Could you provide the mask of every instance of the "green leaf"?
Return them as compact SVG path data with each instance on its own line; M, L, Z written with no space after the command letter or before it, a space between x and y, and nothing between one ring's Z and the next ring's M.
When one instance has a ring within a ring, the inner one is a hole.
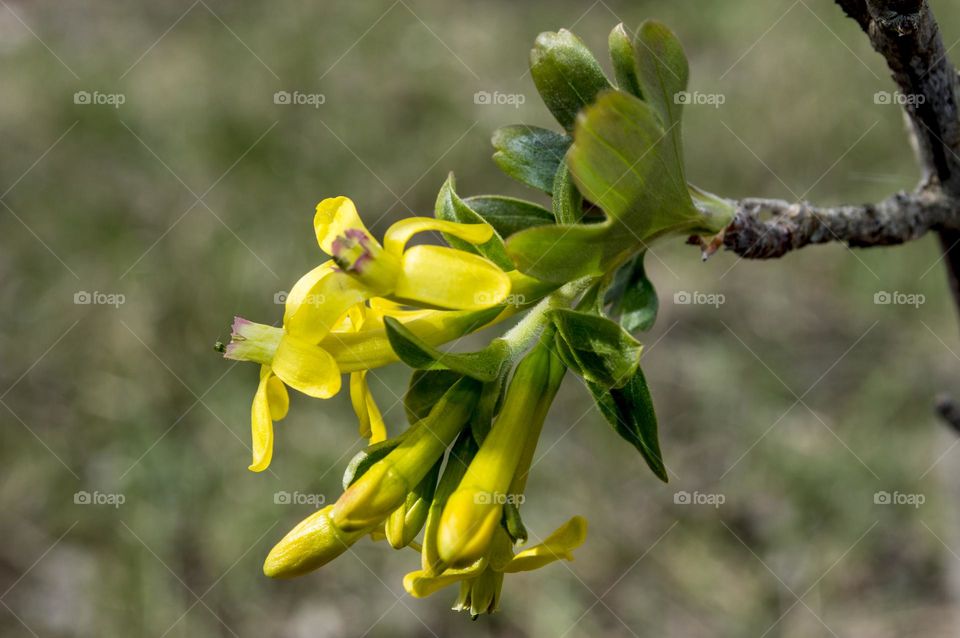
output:
M448 370L414 370L412 374L403 400L408 422L413 423L427 416L431 409L462 375Z
M527 185L547 193L551 192L554 176L558 168L563 162L564 155L569 147L572 140L566 135L539 127L523 125L511 125L495 130L491 141L496 151L493 156L493 160L501 170L509 176Z
M608 43L611 60L619 89L630 93L638 97L643 98L642 90L639 81L633 41L621 22L611 32L608 39Z
M435 212L436 218L448 221L470 224L486 224L485 219L475 211L458 196L455 190L455 178L451 172L440 190L436 201ZM489 259L502 269L512 269L513 265L505 251L503 240L494 227L494 234L491 239L480 245L475 245L443 232L444 238L451 247L481 255Z
M384 320L385 331L392 348L401 361L416 369L427 370L450 370L480 381L492 381L500 374L510 353L510 347L501 339L495 339L484 349L471 353L448 353L438 350L421 339L395 318L387 316Z
M557 332L556 337L564 342L566 348L557 348L557 354L566 365L590 383L600 388L620 388L628 382L638 368L642 346L618 324L604 317L568 309L549 310L549 317Z
M701 217L691 199L679 160L674 155L672 145L652 107L638 98L620 91L605 92L593 105L583 111L578 119L573 145L567 155L568 166L579 189L585 198L600 206L608 216L608 222L619 225L610 238L620 250L644 244L650 238L669 231L685 231L701 224Z
M634 44L639 74L639 81L643 95L659 115L665 129L672 140L673 156L680 166L680 175L683 176L681 123L683 100L679 97L687 88L689 76L689 66L682 46L675 34L664 24L654 20L647 20L640 25Z
M552 194L552 203L553 213L557 224L575 224L581 221L583 214L583 199L574 182L567 166L563 164L556 173L554 180Z
M657 432L657 421L651 396L642 370L638 368L635 374L623 388L607 390L590 383L587 384L601 412L617 433L636 448L654 474L664 482L668 482L668 476L662 459Z
M568 30L562 29L558 32L545 32L538 36L530 56L530 67L533 80L545 104L561 125L568 131L572 130L578 113L583 107L591 103L600 92L611 87L598 62L580 39Z
M544 281L562 283L581 277L601 274L610 260L610 252L619 245L608 240L608 226L601 224L587 225L553 225L536 227L519 232L507 239L506 250L518 270L525 274Z
M613 285L617 295L613 305L613 315L619 317L621 325L629 332L633 333L647 331L654 325L657 316L659 304L657 294L652 283L646 276L644 265L645 251L635 257L617 272L618 281Z
M479 215L497 231L501 237L506 238L524 229L555 223L554 217L552 213L539 205L519 199L503 196L471 196L462 201Z
M385 440L367 447L353 457L346 468L342 482L344 491L365 473L375 463L381 460L402 443L409 429L396 437Z

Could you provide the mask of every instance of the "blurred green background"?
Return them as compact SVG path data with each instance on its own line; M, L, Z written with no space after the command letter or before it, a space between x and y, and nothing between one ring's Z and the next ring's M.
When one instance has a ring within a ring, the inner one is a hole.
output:
M0 10L0 61L2 65L0 206L0 412L4 479L0 485L0 633L4 636L857 636L953 636L960 585L960 449L930 410L935 393L960 389L960 343L934 236L897 248L851 252L840 245L810 248L773 262L745 262L721 253L703 265L696 250L675 241L657 247L648 267L661 293L661 315L647 342L644 365L657 405L671 484L661 485L597 414L579 382L569 378L545 428L525 507L526 524L541 538L575 512L591 520L590 534L572 562L506 578L501 613L475 621L449 611L455 587L422 602L405 596L400 579L419 559L367 542L316 574L291 582L271 582L259 572L265 554L312 506L274 503L279 492L336 498L345 463L361 447L346 393L324 403L294 396L289 417L279 425L272 472L249 473L249 408L258 371L220 359L210 345L227 337L233 314L273 323L283 310L273 299L321 259L310 225L316 201L343 193L355 199L377 235L403 214L428 214L447 171L455 170L462 195L495 192L532 197L490 163L489 135L497 126L518 122L554 126L525 72L528 50L538 32L570 26L609 67L604 48L611 27L657 16L678 32L690 56L693 91L724 95L724 105L686 108L685 140L690 180L721 195L805 198L824 204L878 200L918 180L898 108L874 99L894 85L858 27L828 0L759 2L471 1L278 2L46 3L4 1ZM395 365L377 372L374 389L386 410L405 386L406 371ZM960 36L960 10L942 0L934 1L948 47ZM476 104L477 91L523 95L523 105ZM273 103L276 91L324 96L323 105ZM717 306L674 303L674 294L722 294ZM882 292L923 295L923 304L876 304ZM875 503L877 491L915 500L922 506ZM683 504L682 491L723 505ZM394 432L403 425L396 405L386 415Z

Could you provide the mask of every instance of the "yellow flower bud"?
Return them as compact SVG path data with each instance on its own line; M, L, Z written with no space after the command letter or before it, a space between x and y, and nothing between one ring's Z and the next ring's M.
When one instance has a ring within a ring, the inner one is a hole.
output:
M270 552L263 566L263 571L266 576L274 578L286 578L298 576L318 568L344 553L352 544L371 531L369 528L347 533L337 528L332 519L333 505L321 509L302 521L287 534Z

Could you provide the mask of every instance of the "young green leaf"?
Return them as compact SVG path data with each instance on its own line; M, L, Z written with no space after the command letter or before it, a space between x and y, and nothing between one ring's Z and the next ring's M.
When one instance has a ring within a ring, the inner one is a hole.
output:
M621 325L630 333L647 331L654 325L659 307L658 297L653 285L646 275L643 261L645 257L646 250L635 257L618 271L617 278L612 290L615 294L612 316L619 317Z
M616 323L604 317L568 309L550 310L549 316L559 338L565 342L566 348L559 348L557 353L566 365L590 383L599 388L618 388L628 383L638 367L642 345L626 332Z
M647 103L620 90L605 93L580 114L574 136L574 143L567 155L567 164L583 197L600 206L613 222L621 225L609 240L615 243L623 240L627 247L641 245L649 238L670 231L687 231L702 223L700 214L692 202L679 160L673 153L673 146L657 115Z
M564 155L573 141L566 135L535 126L521 125L511 125L495 130L491 141L496 150L492 159L504 173L520 182L549 194L552 189L554 176L558 168L563 162Z
M552 203L553 213L557 224L572 224L579 223L583 215L583 199L577 188L565 163L558 169L554 179L552 195Z
M638 368L636 372L623 388L607 390L594 384L587 384L602 414L619 435L635 447L654 474L664 482L669 480L662 458L657 431L657 421L651 396L642 370Z
M462 200L467 205L493 227L501 237L506 238L524 229L555 223L553 213L534 203L519 199L503 196L489 196L485 195L468 197Z
M450 370L480 381L492 381L500 374L510 353L509 346L501 339L495 339L484 349L471 353L448 353L438 350L421 339L395 318L387 316L384 320L385 331L391 346L398 358L412 368L424 370Z
M517 233L507 239L506 250L518 270L523 273L544 281L562 283L581 277L602 274L609 260L610 248L617 248L617 244L608 240L608 226L604 224L579 225L550 225L531 228Z
M455 178L451 172L440 190L436 201L435 212L436 218L448 221L472 224L487 223L482 216L475 211L458 196L455 190ZM481 255L489 259L502 269L512 269L513 265L505 251L503 240L494 227L494 233L490 240L480 245L474 245L461 239L445 233L443 235L448 244L457 249Z
M643 98L642 90L639 81L633 41L621 22L611 32L608 39L608 43L611 60L619 89L630 93L638 97Z
M530 61L531 76L545 104L561 125L568 131L572 130L579 110L592 102L600 92L611 87L598 62L580 39L568 30L562 29L558 32L546 32L539 35L531 52Z
M680 175L683 176L681 122L682 116L683 94L687 88L689 76L689 66L682 46L675 34L664 24L654 20L646 20L639 28L634 44L639 72L639 80L644 97L660 116L664 128L672 140L673 155L680 166Z

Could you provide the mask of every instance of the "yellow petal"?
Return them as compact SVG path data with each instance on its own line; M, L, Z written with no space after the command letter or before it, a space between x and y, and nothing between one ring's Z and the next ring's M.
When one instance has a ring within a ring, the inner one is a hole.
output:
M436 231L452 235L473 244L483 244L492 238L494 232L493 227L485 223L475 224L466 224L427 217L410 217L399 221L390 226L384 237L384 249L397 255L401 254L410 238L415 234L427 231Z
M273 440L273 422L271 413L269 384L273 377L268 366L262 366L260 382L253 401L251 411L252 441L252 462L248 469L255 472L261 472L268 467L272 458Z
M409 249L402 255L401 272L394 291L396 297L419 304L451 309L482 309L502 303L510 293L511 285L510 278L494 264L485 258L450 248L430 245L419 245Z
M485 566L481 559L466 569L449 569L437 576L429 576L422 570L416 570L405 575L403 582L405 590L412 596L419 598L424 598L452 584L478 576Z
M345 234L347 230L354 229L364 232L368 237L372 237L361 220L354 203L348 197L341 196L325 199L317 205L314 220L314 226L317 239L322 250L327 254L332 256L332 245L336 237Z
M318 398L328 398L339 392L341 385L340 371L332 355L318 346L290 334L285 334L281 340L274 357L272 367L275 374L287 385L310 396Z
M267 395L271 418L274 422L284 419L288 412L289 406L289 396L286 387L278 376L271 375L267 382Z
M287 294L283 322L285 326L288 322L290 317L305 303L316 304L319 300L312 296L312 291L319 283L323 279L335 270L334 260L328 260L304 275L298 280Z
M367 370L351 373L350 378L350 390L351 400L359 421L361 436L370 439L369 444L381 442L387 438L384 420L366 381Z
M537 569L557 560L573 560L572 551L583 543L586 537L587 527L587 521L583 517L574 516L540 544L518 553L506 566L503 571L507 573L512 573Z
M363 302L372 294L363 283L339 270L334 270L315 280L303 294L303 298L309 301L300 303L294 312L285 317L284 326L287 332L311 343L317 343L333 330L352 306Z

